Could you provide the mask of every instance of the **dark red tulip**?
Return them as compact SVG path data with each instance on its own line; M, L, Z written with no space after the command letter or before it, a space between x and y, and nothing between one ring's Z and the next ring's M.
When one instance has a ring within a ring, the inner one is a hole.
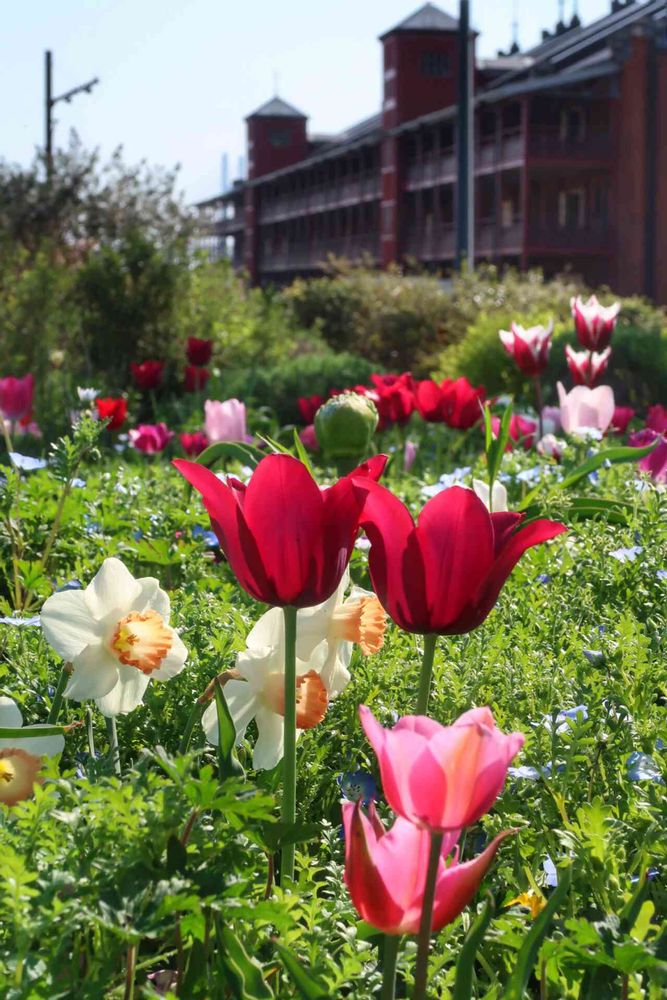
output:
M495 604L506 580L521 556L528 548L553 538L567 530L563 524L544 519L536 520L521 528L523 514L506 512L490 513L482 501L470 490L455 485L426 502L416 526L408 509L393 493L376 483L369 486L361 523L370 541L369 570L376 594L387 612L402 629L415 633L463 634L480 626Z
M611 428L617 433L622 434L626 433L628 426L634 417L636 412L632 407L622 406L617 406L614 410L611 424Z
M310 396L298 398L297 403L302 420L304 424L309 425L313 423L316 412L325 401L324 397L314 394Z
M186 392L195 392L204 388L209 380L210 374L207 369L198 367L189 364L185 369L185 375L184 384Z
M367 393L374 401L380 417L379 429L383 429L394 423L401 425L406 424L415 408L415 385L411 373L405 373L399 376L371 376L375 389Z
M370 483L381 474L386 462L386 456L378 456L325 490L321 490L303 463L289 455L272 453L259 462L247 486L230 476L224 483L212 472L199 464L175 459L174 464L186 479L201 493L215 533L234 573L242 587L255 599L276 606L309 607L325 601L337 588L347 565L358 532L359 520Z
M481 386L476 388L463 376L456 380L445 380L441 383L442 397L442 418L447 425L455 429L466 430L472 427L479 422L482 416L482 405L486 397L485 389Z
M551 321L546 327L538 325L525 329L519 324L512 322L510 331L498 331L501 341L506 351L510 354L521 371L532 378L539 375L548 365L553 325Z
M204 432L198 431L190 433L184 432L179 434L179 440L185 454L189 456L196 457L204 451L208 447L209 441L207 436Z
M112 431L120 429L126 420L127 414L127 402L125 398L121 397L107 397L105 398L96 398L95 403L100 420L108 420L107 429Z
M417 383L414 396L416 408L424 421L431 422L442 422L443 391L440 385L430 379L426 379Z
M659 403L649 408L646 420L646 427L658 433L667 433L667 408Z
M11 376L0 378L0 417L10 421L16 421L22 419L31 412L33 402L34 382L32 374L28 374L22 378Z
M191 365L198 367L204 367L210 362L212 354L213 345L213 341L209 339L201 339L194 337L188 337L186 351L187 358Z
M130 366L135 384L140 391L147 391L156 389L161 385L163 376L164 362L155 360L149 360L139 364L132 362Z

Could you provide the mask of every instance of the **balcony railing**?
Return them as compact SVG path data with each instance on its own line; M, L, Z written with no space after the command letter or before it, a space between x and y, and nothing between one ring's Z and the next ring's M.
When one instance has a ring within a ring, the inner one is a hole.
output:
M451 182L455 180L456 174L456 160L453 147L442 151L438 157L432 154L419 161L407 164L405 174L406 188L411 189L432 186L438 184Z
M536 224L529 225L527 236L528 249L576 255L582 253L598 253L602 254L611 253L611 231L609 226L604 223L589 224L585 227L561 227L556 221L552 225Z
M369 255L376 262L379 257L379 239L378 234L372 233L306 241L292 241L278 248L267 245L260 247L259 260L260 270L268 271L313 270L321 266L330 255L356 260Z
M456 236L453 222L437 226L410 226L406 229L403 241L403 251L408 256L413 256L420 260L436 260L446 258L454 258L456 246Z
M613 150L611 135L604 133L587 133L577 138L564 137L558 127L542 126L530 129L528 141L528 152L530 157L534 159L555 159L571 161L592 160L606 160L611 158Z
M322 185L268 199L260 205L259 222L266 223L323 211L351 204L379 199L380 195L380 175L371 174L326 185Z

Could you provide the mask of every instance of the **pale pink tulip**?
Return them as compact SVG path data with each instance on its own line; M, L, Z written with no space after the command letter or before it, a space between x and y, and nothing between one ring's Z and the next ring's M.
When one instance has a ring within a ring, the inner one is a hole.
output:
M385 796L392 809L407 820L433 831L443 832L461 829L474 823L488 811L502 790L509 765L525 742L522 733L503 734L496 726L490 708L476 708L465 713L451 726L445 727L425 716L404 716L393 729L385 729L377 722L368 707L361 705L359 711L363 728L378 758Z
M246 432L246 409L245 404L237 399L233 398L222 402L210 400L206 400L204 405L205 413L205 419L204 426L207 437L211 443L226 442L242 442L250 440Z
M620 303L616 302L612 306L604 308L593 294L585 303L580 296L571 299L571 309L575 324L577 337L582 346L591 351L601 351L608 346L621 308Z
M352 900L362 919L388 935L417 934L421 915L431 839L428 831L400 817L396 819L391 829L387 832L371 804L368 818L362 811L360 802L345 802L342 807L345 833L345 880ZM445 859L455 847L460 831L454 829L444 835L435 889L432 928L435 933L454 920L474 896L503 839L514 831L506 831L498 835L479 856L464 863L458 863L457 850L448 866Z
M615 406L613 390L608 386L600 386L594 389L583 386L577 386L567 394L563 386L559 381L557 385L560 405L560 413L562 428L566 433L575 434L587 429L592 429L605 432L612 422Z

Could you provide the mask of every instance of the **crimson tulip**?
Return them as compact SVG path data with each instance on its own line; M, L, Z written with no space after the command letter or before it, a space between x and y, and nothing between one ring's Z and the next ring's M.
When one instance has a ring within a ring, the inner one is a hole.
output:
M649 408L646 420L646 427L658 433L667 433L667 408L659 403Z
M156 389L161 385L163 377L164 362L155 360L148 360L139 364L132 362L130 366L135 383L138 389L142 391L148 391Z
M538 430L538 425L535 421L517 414L512 414L509 427L509 439L506 447L506 451L512 450L513 444L520 444L524 449L529 450L536 443ZM495 438L498 436L501 421L499 417L494 416L491 418L492 430Z
M239 583L255 599L276 606L309 607L326 601L338 586L351 555L368 486L381 475L387 456L377 456L327 489L321 490L304 465L289 454L271 454L260 460L247 486L230 476L224 483L210 470L198 464L184 460L174 460L174 464L185 478L201 493L214 531Z
M297 403L300 414L304 424L308 425L313 424L316 412L325 401L324 397L314 394L307 397L299 397Z
M187 339L186 354L187 358L191 365L197 367L204 367L210 362L212 354L213 342L211 339L201 339L192 336Z
M154 424L141 424L129 431L129 438L131 447L146 454L157 454L165 449L174 436L174 432L170 431L164 422Z
M361 917L380 931L390 935L417 934L420 925L430 847L430 837L428 831L400 817L396 819L391 829L386 831L371 802L368 818L364 813L360 803L345 802L342 807L345 836L345 881L353 903ZM436 879L432 928L436 933L455 919L473 898L501 843L512 831L508 830L498 835L479 856L460 864L456 850L448 865L446 858L454 850L459 831L449 832L443 839Z
M386 611L400 627L409 632L431 634L462 634L477 628L491 611L507 578L523 553L529 548L555 537L566 530L564 524L540 518L520 528L525 515L507 512L490 513L482 501L470 490L456 486L450 487L429 500L422 510L416 526L407 507L391 492L377 483L370 483L360 523L370 540L369 569L375 591Z
M208 447L209 441L207 436L204 432L198 431L190 433L184 432L179 434L179 440L185 454L189 456L195 457L202 453Z
M19 421L31 412L33 402L34 382L32 374L28 374L22 378L8 376L0 379L0 416L9 421Z
M100 420L108 420L107 430L118 430L123 424L127 416L127 402L125 398L121 397L110 397L98 398L94 401L97 411Z
M600 353L587 351L575 351L567 344L565 348L566 359L570 373L576 385L584 385L593 388L606 371L611 354L611 348L608 347Z
M405 373L399 376L370 376L375 386L374 392L370 394L377 408L380 418L379 429L383 429L394 423L405 426L415 408L415 401L414 382L410 373Z
M441 387L431 379L418 381L414 395L416 409L424 421L431 422L442 422L442 412L443 396Z
M506 351L510 354L521 371L527 376L536 377L547 367L549 358L553 328L552 321L546 327L538 325L525 329L519 324L512 322L510 331L498 331L501 341Z
M482 417L482 406L486 397L485 389L481 386L476 388L463 376L456 380L445 379L441 384L442 396L442 418L447 425L455 429L466 430L474 426Z
M195 392L204 389L210 377L210 372L205 368L197 367L189 364L185 369L184 387L187 392Z
M616 433L625 434L630 423L634 417L636 412L632 407L622 406L616 406L612 418L611 427Z
M615 327L621 306L618 302L609 307L603 307L594 294L585 303L580 296L572 298L570 303L576 331L577 337L582 346L591 351L602 351L608 346Z
M627 443L633 447L644 447L651 444L657 443L652 452L640 459L637 467L642 471L648 473L655 482L662 484L667 483L667 434L661 434L647 426L643 429L631 435Z

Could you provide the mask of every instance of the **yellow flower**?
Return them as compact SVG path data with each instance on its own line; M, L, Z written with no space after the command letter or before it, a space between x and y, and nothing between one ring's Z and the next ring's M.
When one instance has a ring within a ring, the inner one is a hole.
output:
M535 920L546 905L546 900L542 895L531 890L522 893L507 903L506 908L514 906L520 906L529 910L532 920Z

